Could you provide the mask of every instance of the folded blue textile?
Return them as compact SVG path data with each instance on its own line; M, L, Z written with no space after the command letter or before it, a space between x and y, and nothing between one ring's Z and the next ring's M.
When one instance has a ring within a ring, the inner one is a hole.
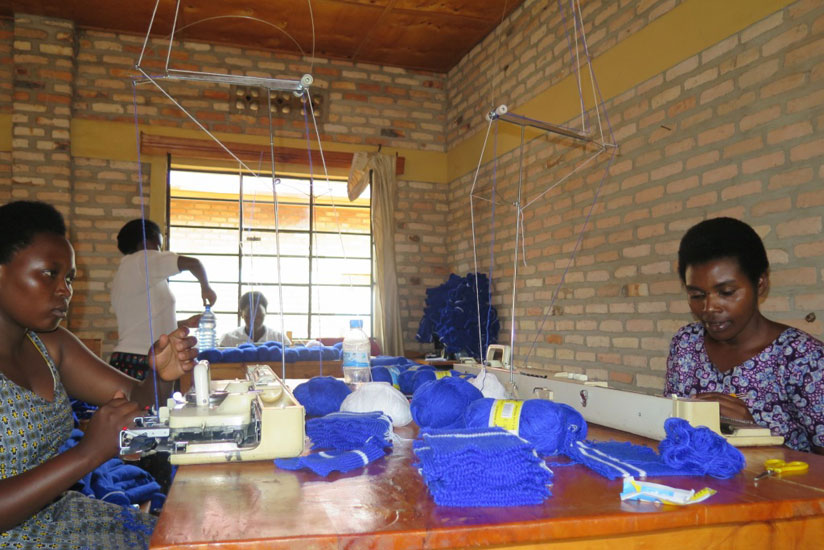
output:
M678 418L668 418L664 425L667 436L659 445L660 454L650 447L623 442L604 442L578 441L574 447L565 454L611 480L624 477L687 476L709 475L724 480L737 474L745 465L745 460L740 451L731 445L721 436L704 427L693 427L685 420Z
M160 493L161 487L149 473L137 466L124 463L120 458L112 458L102 464L78 481L72 488L90 497L125 506L142 503L154 498L155 494ZM80 429L74 429L69 438L60 448L60 453L76 445L84 435Z
M393 443L393 435L392 420L386 415L378 411L364 413L350 412L334 412L318 418L309 419L306 423L306 434L312 441L312 449L333 449L337 451L359 449L369 440L374 438L387 447L391 447Z
M308 469L319 475L326 477L332 472L337 471L344 473L364 466L385 455L385 444L381 439L373 437L368 440L358 449L329 451L314 453L296 458L274 459L278 468L289 470Z
M457 430L433 430L423 434L412 446L418 460L419 470L436 504L448 506L515 506L539 504L551 495L549 488L554 474L538 456L531 444L518 436L500 428L470 428Z

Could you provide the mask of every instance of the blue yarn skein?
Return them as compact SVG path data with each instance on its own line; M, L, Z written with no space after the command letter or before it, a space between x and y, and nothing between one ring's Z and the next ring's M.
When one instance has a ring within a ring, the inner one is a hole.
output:
M295 387L293 393L296 399L303 405L308 416L324 416L329 413L339 411L342 401L352 392L347 385L342 381L329 376L317 376Z
M399 374L398 379L399 388L405 395L412 395L415 389L414 384L414 378L417 373L422 370L429 370L434 372L434 367L425 365L417 365L410 367Z
M660 442L658 449L661 458L667 465L677 468L697 470L703 474L725 479L732 477L738 473L745 465L745 460L741 452L722 437L704 426L692 427L686 420L679 418L668 418L664 424L666 435L665 439Z
M446 377L436 380L428 381L419 388L414 394L410 406L413 419L421 429L465 428L465 412L470 403L483 397L482 393L468 382L460 378L452 377Z
M558 454L574 446L575 442L584 439L587 433L587 424L579 412L568 405L542 399L523 400L520 416L518 435L534 445L538 454L544 456ZM471 403L466 410L465 419L467 428L485 427L489 425L491 410L496 400L491 398L484 398Z

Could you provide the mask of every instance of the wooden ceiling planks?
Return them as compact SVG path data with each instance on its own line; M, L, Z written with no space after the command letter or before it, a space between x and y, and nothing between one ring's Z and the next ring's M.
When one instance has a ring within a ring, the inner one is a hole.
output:
M312 23L314 18L315 52L317 56L442 73L448 71L524 0L312 0L312 17L306 0L188 0L181 3L177 36L187 39L274 51L295 55L310 55L312 51ZM0 2L0 16L12 17L17 12L72 20L80 27L145 35L155 3L151 0L7 0ZM171 30L177 0L160 0L152 35L166 38Z

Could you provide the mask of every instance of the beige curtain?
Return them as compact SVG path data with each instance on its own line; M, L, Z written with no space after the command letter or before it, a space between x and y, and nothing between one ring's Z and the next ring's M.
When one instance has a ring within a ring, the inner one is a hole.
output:
M394 215L397 196L396 171L396 156L377 153L358 152L354 154L348 183L348 195L350 200L355 200L370 183L371 171L371 204L372 230L375 247L375 256L374 260L377 291L374 297L374 336L386 355L400 356L404 355L403 336L400 314L394 243L395 224Z

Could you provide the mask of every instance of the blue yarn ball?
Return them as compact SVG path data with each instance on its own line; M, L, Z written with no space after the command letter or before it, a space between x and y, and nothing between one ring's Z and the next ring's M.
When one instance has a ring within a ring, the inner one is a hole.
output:
M283 348L283 344L281 342L275 341L268 341L263 344L263 345L267 347L274 347Z
M576 441L583 440L587 433L587 424L580 413L568 405L542 399L524 400L521 409L518 434L534 445L538 454L543 456L559 454L573 447ZM471 428L489 426L490 412L496 400L491 398L483 398L470 404L465 413L466 427Z
M410 405L413 418L421 429L464 428L465 424L464 415L469 404L476 400L484 398L482 393L468 382L460 378L454 377L446 377L426 382L414 394Z
M296 349L298 353L298 361L306 361L310 360L310 349L301 346L301 347L296 348Z
M293 363L299 361L299 354L297 350L292 348L287 348L285 351L285 362L289 363Z
M229 348L224 350L222 354L223 362L231 363L235 363L242 362L242 350L235 348Z
M298 401L303 405L308 416L322 416L339 410L342 402L351 391L343 381L329 376L317 376L295 387L293 394Z
M422 370L429 370L434 372L434 367L421 365L413 365L399 373L398 380L399 388L405 395L412 395L414 392L414 378L417 373Z
M223 362L223 354L221 350L212 348L214 349L205 350L199 353L197 357L198 360L208 360L210 364L219 363Z
M730 444L724 437L715 433L705 426L693 427L686 420L673 417L666 420L664 424L666 435L665 439L660 442L658 449L661 458L667 465L677 468L696 470L704 474L723 479L727 479L732 477L742 470L745 465L745 460L741 452Z
M343 344L341 340L341 342L334 343L332 347L334 347L338 349L338 350L342 350L342 346Z
M256 347L254 343L249 342L245 342L240 344L237 346L239 349L251 349Z
M258 352L257 348L253 346L253 347L249 348L247 347L243 348L239 348L241 353L242 362L254 362L258 360Z
M387 382L398 388L398 376L401 374L397 367L386 367L379 366L375 367L372 367L372 382Z
M324 360L336 360L340 359L340 355L341 353L339 349L332 346L325 346L320 349L322 350L321 357Z
M282 357L282 352L281 348L273 346L271 347L265 346L261 346L258 351L259 355L259 360L264 361L269 361L274 362L281 361Z

